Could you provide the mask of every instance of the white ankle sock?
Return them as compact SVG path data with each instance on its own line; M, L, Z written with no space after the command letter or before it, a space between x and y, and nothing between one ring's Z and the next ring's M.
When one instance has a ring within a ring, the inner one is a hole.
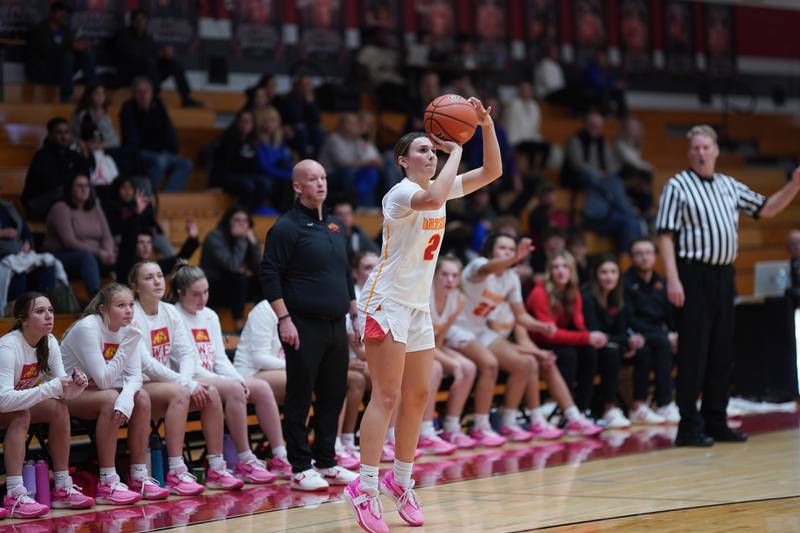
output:
M273 457L285 459L287 458L287 451L285 446L278 446L272 448L272 453Z
M456 416L446 416L444 423L444 430L449 433L460 433L461 431L460 417Z
M432 420L423 420L421 430L421 436L431 437L435 435L436 431Z
M130 469L130 474L132 479L141 480L148 476L148 470L146 464L131 464Z
M531 423L544 424L547 422L542 412L541 406L536 408L528 410L527 413L531 421Z
M517 425L518 410L514 409L504 409L502 417L502 425L508 427L512 427Z
M56 488L63 488L67 486L69 482L70 477L68 471L54 471L54 482Z
M480 429L490 429L489 418L489 414L477 414L477 412L474 416L474 424L475 428Z
M363 491L377 492L378 488L378 483L379 467L363 464L360 466L359 479L359 486Z
M576 421L582 419L582 416L578 408L574 405L564 410L564 414L567 420L571 422Z
M342 443L345 447L351 447L351 448L355 446L355 438L354 433L342 433L341 437Z
M238 453L237 455L239 463L243 463L244 464L249 462L256 458L256 457L250 449L246 450L246 451Z
M393 466L393 471L395 480L401 487L406 488L410 485L411 475L413 467L413 463L403 462L395 459Z
M6 476L6 482L7 494L11 494L14 489L21 486L24 486L23 477L21 476Z
M210 469L216 471L221 470L226 467L223 454L213 454L215 455L208 454L207 458Z
M175 457L168 457L168 470L173 471L182 467L186 468L185 467L184 461L182 456Z
M387 431L387 441L395 442L395 428L393 427L389 427Z
M115 467L111 467L107 468L100 468L99 472L101 484L107 482L111 477L116 476L119 480Z

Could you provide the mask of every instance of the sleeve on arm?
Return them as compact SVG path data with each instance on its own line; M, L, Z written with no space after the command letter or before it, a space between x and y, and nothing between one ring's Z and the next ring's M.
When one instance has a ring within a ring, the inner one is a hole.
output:
M64 377L67 375L64 367L60 347L55 337L51 334L49 337L49 352L48 363L50 370L50 374L55 378Z
M270 302L283 298L281 281L294 248L296 236L294 230L288 223L281 223L288 219L284 219L276 224L269 232L267 236L264 253L260 266L260 280L265 298Z
M141 333L129 327L113 358L107 361L103 358L102 349L102 335L89 327L83 327L77 327L70 333L75 336L73 344L76 348L73 353L81 363L87 374L101 390L112 388L115 382L123 373L127 360L135 350L141 338Z
M164 365L153 357L151 353L140 343L139 348L142 367L142 373L149 378L158 382L172 382L179 383L183 385L193 392L197 386L197 382L191 379L187 379L183 376Z
M401 219L409 215L413 211L411 207L411 201L413 197L417 192L423 189L412 182L404 182L390 190L385 199L384 214L393 220Z
M62 393L61 380L53 379L35 387L23 390L15 390L15 364L16 356L4 345L0 350L0 414L30 408L46 399L59 397Z
M250 354L253 360L253 367L260 370L266 370L280 368L285 368L285 360L276 356L281 348L278 332L277 318L271 308L267 306L257 312L253 311L248 316L248 321L255 320L249 333L252 333L250 345L260 347Z
M221 327L218 317L214 313L214 323L209 324L209 329L214 330L210 337L213 343L216 356L215 365L215 370L217 374L240 382L244 382L244 378L236 369L228 357L225 349Z
M548 302L546 293L539 285L530 293L527 303L528 309L536 319L548 323L557 324L557 318L553 315ZM559 345L567 345L582 346L588 344L588 332L584 330L580 331L574 331L558 328L554 336L546 337L537 333L535 341ZM578 305L576 301L576 312L578 309Z
M123 381L122 389L115 403L115 408L130 418L134 407L134 396L142 387L142 363L139 350L138 345L134 345L130 348L130 352L126 354L122 377Z
M173 336L170 358L174 358L179 374L185 379L191 379L196 373L198 358L195 345L190 336L188 326L180 316L176 309L172 308L170 311L170 319L172 323L171 332Z
M656 228L657 232L676 232L680 230L682 226L680 214L681 205L683 202L681 192L671 179L664 187L661 194L659 202L659 207L656 219Z
M449 192L447 198L449 200L464 197L463 182L463 175L457 175Z
M737 206L739 210L746 213L754 218L758 218L759 214L767 199L764 195L759 194L751 189L743 183L738 181L734 181L735 187L737 194Z

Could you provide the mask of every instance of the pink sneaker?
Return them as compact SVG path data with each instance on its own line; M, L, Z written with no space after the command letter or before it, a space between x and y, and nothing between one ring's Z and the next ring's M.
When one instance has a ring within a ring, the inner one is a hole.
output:
M291 465L286 458L278 457L273 457L270 462L270 470L279 477L285 479L290 479L292 476L292 469Z
M358 478L345 487L344 493L345 497L352 505L358 525L365 531L369 533L388 533L389 529L382 516L383 510L378 493L371 494L360 489Z
M564 433L564 431L560 430L545 422L546 423L532 423L530 427L530 432L535 439L552 440L560 438Z
M508 440L504 437L499 435L491 429L473 429L469 436L476 441L477 441L478 445L486 447L498 447L504 445Z
M7 512L9 518L37 518L49 512L49 507L39 503L29 496L27 489L23 486L18 486L7 494L4 498L3 506Z
M8 514L8 510L3 507L0 507L0 519L4 519L7 518Z
M404 488L397 483L391 471L379 481L379 488L380 492L392 498L402 519L410 525L415 527L424 525L424 517L420 507L419 502L413 489L415 483L413 478L408 487Z
M162 500L167 498L170 493L170 489L160 487L157 480L147 477L140 479L130 478L128 486L129 486L130 490L140 493L142 500Z
M213 489L218 489L231 491L241 489L244 484L242 480L235 477L231 471L224 467L222 469L216 470L209 468L206 475L206 487Z
M566 426L566 432L568 435L589 436L593 436L602 432L603 428L594 424L585 417L581 417L580 419L569 422Z
M360 465L360 458L354 455L343 449L336 453L335 458L337 463L344 468L349 470L353 470L357 469Z
M440 456L453 454L458 448L458 446L440 438L438 435L426 436L420 435L418 442L417 449L422 451L423 454Z
M478 442L474 439L468 436L461 432L455 433L451 433L445 432L440 435L445 440L456 445L458 449L471 449L478 446Z
M500 434L508 438L512 442L526 442L531 441L533 437L532 433L525 430L518 426L514 425L515 426L503 426L501 429Z
M383 462L393 462L395 458L395 450L393 441L386 441L382 449L380 461Z
M235 469L235 473L236 477L247 483L263 485L270 483L276 480L278 476L267 469L265 462L253 457L247 462L239 461Z
M51 494L51 508L68 509L87 509L93 507L95 502L94 498L84 495L79 487L75 485L70 477L68 477L66 486L54 488Z
M181 496L192 496L201 494L206 488L197 482L196 477L188 471L188 467L184 466L171 470L167 474L165 484L170 493Z
M106 482L98 481L96 492L95 500L97 504L110 505L129 505L140 501L142 498L138 491L129 490L128 486L120 482L119 477L115 474Z

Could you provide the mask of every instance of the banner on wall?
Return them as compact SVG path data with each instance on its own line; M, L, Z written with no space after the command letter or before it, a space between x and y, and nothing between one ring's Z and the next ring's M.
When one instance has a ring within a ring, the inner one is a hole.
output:
M545 56L550 46L558 46L558 27L557 6L555 0L527 0L525 6L525 19L526 35L529 45L528 56L534 63Z
M627 72L642 72L651 69L651 45L649 29L650 25L650 12L648 0L620 0L618 6L619 18L619 41L622 54L623 66Z
M70 19L70 25L76 38L83 38L92 41L108 40L114 38L117 33L123 29L125 20L126 4L125 0L72 0L73 12Z
M436 52L451 52L455 47L455 39L456 27L454 2L450 0L415 0L415 9L417 21L417 28L422 32L427 33L430 37L432 49Z
M584 64L593 58L597 50L607 48L607 34L603 4L602 0L573 0L573 7L575 30L576 61L580 64Z
M25 38L35 25L45 18L47 12L48 0L0 0L0 37L7 38Z
M732 6L708 4L706 8L707 47L708 55L708 70L710 74L723 76L732 74L735 70L734 20L734 11Z
M230 15L233 35L232 44L237 56L258 57L275 52L281 44L279 22L280 24L279 0L235 0Z
M344 0L296 0L296 4L301 31L301 54L304 58L321 61L331 60L340 56L343 46L343 8Z
M147 12L149 16L148 30L155 42L160 45L174 47L176 56L189 58L196 57L198 46L198 3L190 0L140 0L139 6Z
M693 45L693 8L689 3L673 0L667 0L664 5L665 41L666 65L668 71L674 74L682 74L689 73L694 70Z
M476 50L479 64L484 66L501 67L506 64L508 57L508 47L507 43L508 31L507 15L509 6L507 0L475 0L475 20L474 24L477 41Z

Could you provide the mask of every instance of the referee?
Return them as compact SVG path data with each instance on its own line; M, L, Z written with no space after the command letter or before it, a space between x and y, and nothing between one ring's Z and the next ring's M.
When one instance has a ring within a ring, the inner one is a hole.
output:
M677 307L678 351L677 401L681 417L676 440L676 446L712 446L714 441L731 442L744 442L748 437L727 427L726 413L733 360L735 282L733 264L737 254L738 242L737 228L740 211L757 218L774 217L790 203L800 188L800 167L795 170L790 181L781 189L768 198L754 192L747 186L731 177L714 172L719 151L716 132L709 126L694 126L688 133L690 168L675 175L666 184L661 194L656 224L661 252L666 270L668 300ZM702 410L698 413L696 403L702 392Z
M300 490L323 490L330 485L344 485L356 479L356 474L337 466L334 449L339 415L345 398L349 357L345 318L349 310L355 321L354 287L346 254L345 231L340 221L322 210L327 194L326 174L322 166L314 160L303 160L293 168L292 185L297 198L292 209L279 218L268 234L260 271L260 276L265 296L278 318L278 331L286 353L287 382L284 409L284 431L289 461L292 465L291 489ZM314 446L309 446L307 421L313 393L314 397Z

